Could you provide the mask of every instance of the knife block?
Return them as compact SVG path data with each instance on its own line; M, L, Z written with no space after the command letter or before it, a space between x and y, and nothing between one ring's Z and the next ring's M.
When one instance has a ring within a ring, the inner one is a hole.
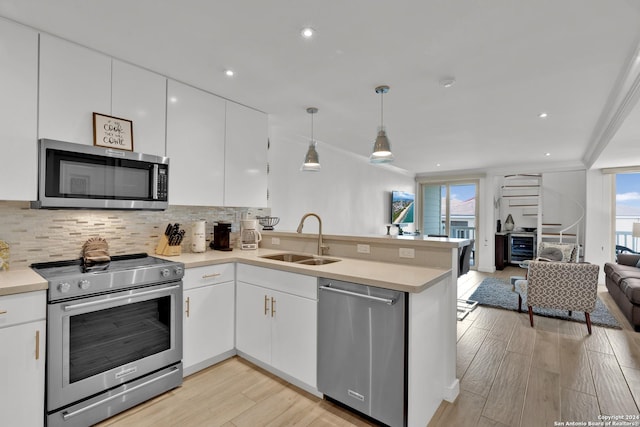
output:
M171 246L170 247L167 236L163 234L160 238L160 240L156 246L155 253L159 255L172 256L176 256L181 255L181 245Z

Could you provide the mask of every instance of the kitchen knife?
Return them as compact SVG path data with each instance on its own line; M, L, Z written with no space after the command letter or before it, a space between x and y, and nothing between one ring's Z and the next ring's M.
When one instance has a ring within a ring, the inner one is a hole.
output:
M176 244L176 245L180 245L182 242L185 234L185 230L180 230L180 232L178 234L178 240Z
M170 236L172 231L173 227L171 223L169 223L166 228L164 233L166 236Z

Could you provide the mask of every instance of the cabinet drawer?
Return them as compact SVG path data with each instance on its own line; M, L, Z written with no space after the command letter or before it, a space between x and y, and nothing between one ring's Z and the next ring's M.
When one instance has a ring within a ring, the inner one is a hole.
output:
M184 287L185 290L207 285L231 281L234 281L235 277L234 270L234 263L228 263L224 264L214 265L186 269L183 281Z
M39 291L3 296L0 297L0 328L38 320L44 320L46 317L46 291Z
M237 280L247 283L256 285L315 300L317 300L317 279L316 277L267 268L243 264L238 264L237 269Z

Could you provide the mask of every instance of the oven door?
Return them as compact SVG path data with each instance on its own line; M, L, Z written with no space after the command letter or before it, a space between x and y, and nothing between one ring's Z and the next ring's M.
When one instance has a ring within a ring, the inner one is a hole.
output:
M182 357L182 281L141 288L88 298L55 303L48 306L47 395L47 408L49 412L181 361Z

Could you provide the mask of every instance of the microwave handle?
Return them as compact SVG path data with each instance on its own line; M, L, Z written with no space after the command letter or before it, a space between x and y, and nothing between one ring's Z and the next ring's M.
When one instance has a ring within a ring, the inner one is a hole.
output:
M152 198L155 200L159 199L158 198L158 191L159 181L158 177L159 173L159 168L158 164L154 164L153 167L153 191Z

